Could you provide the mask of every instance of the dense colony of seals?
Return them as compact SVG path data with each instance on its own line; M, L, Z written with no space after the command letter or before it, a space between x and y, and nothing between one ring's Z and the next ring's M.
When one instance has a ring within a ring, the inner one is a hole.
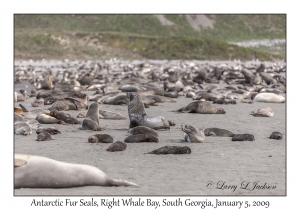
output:
M51 135L62 134L55 137L62 139L70 132L82 132L87 134L81 141L85 144L88 137L88 143L111 143L106 150L110 152L123 151L128 148L126 143L154 142L159 144L166 143L165 135L159 135L159 132L171 132L181 129L184 134L184 142L176 142L180 144L205 142L206 135L209 143L210 136L225 137L232 137L231 141L251 141L256 140L252 134L235 134L228 130L213 127L200 131L196 127L212 126L207 124L206 117L214 117L217 127L225 126L227 122L223 120L228 114L222 116L218 115L209 116L188 114L192 118L199 117L199 124L192 125L189 121L185 122L186 118L175 119L180 125L166 118L172 116L184 115L173 113L221 114L230 113L233 107L226 104L233 104L246 103L250 106L258 105L252 103L284 103L286 90L286 78L280 74L285 74L286 65L269 65L262 63L258 65L250 63L236 62L220 63L184 61L159 63L145 61L134 63L117 61L99 62L74 64L64 63L54 72L48 67L16 66L15 71L18 76L16 83L27 81L33 87L29 95L25 89L14 89L14 102L24 103L30 100L32 107L27 109L21 104L15 104L14 111L14 134L19 135L24 135L43 144L48 144L44 141L54 140ZM90 185L105 186L139 186L135 183L110 178L99 169L92 166L67 163L56 161L45 157L15 154L15 188L56 188L86 186ZM144 154L191 154L192 146L193 154L197 154L197 145L189 144L190 146L164 146ZM153 113L154 105L156 110L165 103L175 103L181 98L185 98L184 107L170 108L169 113L154 113L161 116L149 117L145 110L149 113ZM105 130L109 132L117 130L124 131L124 138L116 139L125 141L115 141L110 134L96 134L92 132ZM272 105L270 107L250 113L254 116L273 116ZM67 130L61 131L53 127L44 127L44 124L59 124L59 126L69 126ZM129 120L127 121L113 121L117 124L106 129L103 119L112 120ZM278 132L273 132L269 139L282 139L283 135ZM105 151L103 144L86 144L91 147L96 147ZM120 113L123 108L127 108L129 119ZM78 118L84 118L82 122L74 118L69 111ZM136 144L130 144L129 153Z

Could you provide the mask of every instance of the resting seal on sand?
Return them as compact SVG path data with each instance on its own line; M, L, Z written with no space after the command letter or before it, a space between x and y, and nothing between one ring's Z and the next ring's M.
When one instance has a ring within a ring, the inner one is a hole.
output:
M53 140L52 136L51 135L51 134L46 131L42 131L44 132L39 133L37 137L37 141L46 141Z
M272 139L278 139L276 140L281 139L282 139L283 135L279 132L273 132L270 136L269 138Z
M121 151L125 150L127 148L127 144L123 142L117 141L115 142L111 144L110 144L106 150L110 152Z
M30 104L34 107L43 107L44 105L44 98L40 98L35 100Z
M92 186L139 186L136 184L125 180L119 179L115 179L111 178L99 169L93 166L88 165L67 163L58 161L44 157L31 155L15 154L14 161L14 188L65 188L69 187Z
M193 143L203 143L205 139L205 135L203 133L193 126L189 125L181 125L181 129L184 133L184 137L185 141Z
M39 123L44 124L63 124L65 123L61 120L59 120L53 117L49 114L43 113L39 114L36 117L36 119Z
M285 102L285 98L282 96L277 94L271 93L260 93L256 95L253 100L254 102L258 102L275 103L283 103Z
M232 141L254 141L255 139L253 135L251 134L237 134L232 137Z
M109 119L120 120L124 120L127 118L125 117L121 114L105 110L100 110L99 108L99 119ZM77 115L77 118L84 118L86 117L86 113L84 112L82 112Z
M127 95L129 99L128 107L128 111L130 122L129 128L132 128L138 126L145 126L156 130L161 129L170 129L170 126L168 121L162 116L150 117L146 114L144 105L143 105L141 97L135 92L127 92Z
M156 155L163 154L191 154L191 149L189 147L185 146L166 146L162 147L147 153L143 153L146 154L158 154Z
M17 122L15 123L14 124L14 133L17 135L26 135L26 136L31 134L32 133L32 129L31 128L26 122Z
M110 135L106 134L95 134L93 135L88 138L88 142L91 143L112 143L113 141L113 139Z
M269 107L262 109L258 109L258 110L254 112L253 110L250 114L251 115L252 115L256 117L271 117L275 114L274 113L270 107Z
M158 132L153 129L150 128L145 126L138 126L133 128L128 130L127 134L129 135L144 134L150 135L153 136L158 137L159 133L158 135Z
M157 143L159 141L157 137L151 135L145 134L134 134L136 135L131 135L127 137L124 141L124 142L128 143L132 143L149 142L155 142Z
M216 128L206 128L204 131L205 136L214 136L229 137L233 137L235 134L230 131L224 129Z
M226 113L224 109L211 104L210 102L204 101L194 101L196 102L192 102L188 105L180 109L174 111L176 112L191 113L208 114L224 114Z
M77 119L70 116L70 115L63 112L60 112L56 110L52 110L50 113L50 115L56 118L56 119L64 121L65 123L72 124L81 124L81 122L77 120Z
M52 135L59 134L57 133L61 134L61 132L55 128L54 127L51 127L47 128L40 128L36 130L37 135L38 134L43 132L44 131L45 131L51 134Z
M95 102L89 106L88 113L87 111L86 118L83 120L82 125L82 129L84 130L88 130L99 131L103 130L103 129L99 127L99 106L97 102Z

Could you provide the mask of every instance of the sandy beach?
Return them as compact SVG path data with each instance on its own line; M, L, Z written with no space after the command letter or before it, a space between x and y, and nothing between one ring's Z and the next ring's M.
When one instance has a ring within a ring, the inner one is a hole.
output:
M92 186L57 189L14 189L14 195L75 195L79 196L84 195L92 196L101 195L146 196L169 195L279 195L286 195L286 103L255 103L251 104L241 103L237 99L237 104L217 105L225 109L226 114L202 114L178 113L170 112L189 104L193 99L180 96L175 103L161 103L157 106L151 106L145 110L149 116L161 115L177 124L169 130L159 131L159 143L127 143L127 149L121 152L107 152L106 149L109 144L99 143L88 143L88 137L98 133L111 135L115 141L124 141L127 133L129 124L127 105L110 105L100 104L100 109L117 112L125 116L127 120L114 120L100 119L100 126L106 129L102 131L87 131L81 130L81 125L64 125L52 124L62 133L52 137L56 140L41 142L36 141L37 134L33 131L32 135L26 136L14 135L14 152L19 153L43 156L57 160L72 163L87 164L95 166L111 177L124 179L139 184L139 188L127 187L108 187ZM201 130L211 127L223 128L238 134L250 133L254 135L256 141L244 142L233 142L230 137L206 137L205 143L191 143L183 142L183 133L180 128L181 124L190 124ZM157 155L143 154L166 145L189 146L192 150L191 154L181 155ZM276 114L272 117L255 117L249 114L252 111L269 106ZM30 104L36 97L32 97L23 102L13 103L16 108L20 103L30 110L35 109ZM275 131L283 133L283 138L279 140L269 139L270 134ZM75 111L65 111L75 117L84 110ZM87 95L92 95L95 91L86 91ZM22 88L20 84L16 84L15 89ZM45 105L44 110L52 106ZM88 106L93 102L89 101Z

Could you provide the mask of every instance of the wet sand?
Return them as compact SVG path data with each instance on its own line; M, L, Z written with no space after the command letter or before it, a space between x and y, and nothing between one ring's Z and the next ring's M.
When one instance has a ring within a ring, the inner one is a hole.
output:
M127 149L121 152L106 152L107 144L100 143L92 144L87 142L89 136L98 133L111 135L115 141L124 141L129 125L127 106L106 105L100 104L100 108L122 114L128 118L124 120L108 120L100 119L100 125L105 131L84 131L80 129L82 125L49 125L57 128L61 133L52 137L56 140L44 142L36 142L37 135L34 130L32 135L26 136L14 135L14 152L43 156L57 160L74 163L94 165L111 177L125 179L139 184L140 188L122 187L108 187L92 186L58 189L14 189L14 195L109 195L139 196L144 195L150 196L163 195L286 195L286 103L259 103L249 104L241 103L238 99L236 105L217 105L225 108L226 114L214 114L210 115L170 112L187 105L193 100L182 96L176 99L176 103L161 103L157 106L152 106L145 111L151 116L162 115L167 119L175 121L176 125L165 131L159 131L159 143L137 143L127 144ZM248 133L254 135L256 141L248 142L233 142L230 137L206 137L205 142L200 144L183 142L183 133L180 128L181 124L191 124L200 129L215 127L226 129L238 134ZM193 152L188 155L157 155L143 154L166 145L189 146ZM249 112L270 106L276 115L272 117L253 117ZM279 140L268 139L273 130L283 133L283 139ZM30 110L34 109L30 103L36 98L31 98L23 102L14 103L15 108L20 103ZM75 117L85 109L78 111L65 111ZM83 92L91 95L95 91Z

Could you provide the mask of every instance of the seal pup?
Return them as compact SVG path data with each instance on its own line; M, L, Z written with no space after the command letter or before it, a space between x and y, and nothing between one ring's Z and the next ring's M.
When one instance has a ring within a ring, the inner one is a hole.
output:
M207 114L224 114L226 113L224 109L211 104L210 102L204 101L194 101L196 102L192 102L186 106L172 112L192 113Z
M262 109L258 109L258 110L254 112L253 110L250 114L251 115L252 115L256 117L270 117L274 116L274 113L270 107L269 107Z
M166 146L162 147L147 153L143 153L146 154L155 154L157 155L162 154L166 155L167 154L191 154L191 149L189 147L185 146Z
M285 98L282 96L277 94L271 93L258 93L253 99L254 102L258 102L273 103L283 103L285 102Z
M110 152L121 151L125 150L127 148L127 144L123 142L117 141L115 142L111 144L110 144L106 150Z
M51 116L56 118L56 119L64 121L65 123L72 124L81 124L81 122L77 120L77 119L70 116L70 115L63 112L60 112L56 110L52 110L50 113Z
M101 131L103 130L99 125L99 105L96 101L95 103L93 103L89 106L88 111L85 118L82 123L82 129L85 130Z
M128 113L130 121L129 129L138 126L145 126L156 130L161 129L170 129L170 126L168 121L162 116L150 117L146 114L144 105L143 105L141 97L139 96L137 92L127 92L127 95L129 99L128 108Z
M51 134L46 131L44 131L40 133L37 135L37 141L45 141L54 140L51 135Z
M132 143L149 142L155 142L157 143L159 141L157 137L155 136L150 135L146 134L134 134L136 135L131 135L126 138L125 138L124 142L128 143Z
M32 130L30 126L25 122L18 122L14 123L14 133L17 135L24 135L26 136L32 134Z
M207 136L214 136L229 137L233 137L235 134L230 131L224 129L216 128L206 128L204 131L204 135Z
M110 135L106 134L95 134L93 135L88 138L88 142L91 143L112 143L113 141L113 139Z
M21 154L14 154L14 188L65 188L70 187L93 186L138 186L137 184L124 180L111 178L99 169L93 166L88 165L68 163L54 160L46 157L29 155Z
M38 128L36 131L37 135L38 134L45 131L51 134L52 135L59 134L57 133L61 134L61 132L55 128L53 127L50 127L46 128Z
M198 129L191 125L181 125L181 129L184 133L184 140L188 142L195 143L203 143L205 139L205 135L200 131Z
M153 129L150 128L145 126L138 126L133 128L132 128L128 130L127 135L145 134L156 137L158 137L159 133Z
M232 141L254 141L255 139L253 135L251 134L236 134L232 137Z
M283 136L282 133L278 132L273 132L270 136L269 138L272 139L276 139L277 140L282 139Z

